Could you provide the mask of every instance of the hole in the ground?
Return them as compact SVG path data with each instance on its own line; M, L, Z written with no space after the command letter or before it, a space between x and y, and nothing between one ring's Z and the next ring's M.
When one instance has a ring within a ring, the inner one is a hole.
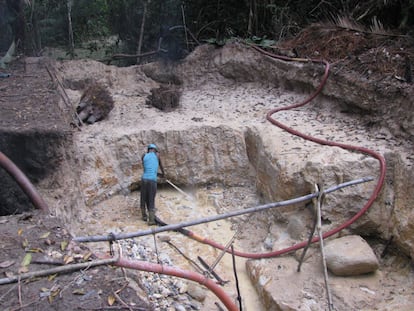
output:
M2 153L13 162L13 163L28 179L32 184L37 185L42 182L53 176L62 163L62 149L65 144L64 142L67 137L67 133L50 131L45 132L39 131L2 132L0 134L1 139ZM16 181L16 178L12 176L4 169L0 169L0 178L2 186L0 188L0 216L15 214L19 214L34 208L33 204ZM51 183L50 189L55 188Z

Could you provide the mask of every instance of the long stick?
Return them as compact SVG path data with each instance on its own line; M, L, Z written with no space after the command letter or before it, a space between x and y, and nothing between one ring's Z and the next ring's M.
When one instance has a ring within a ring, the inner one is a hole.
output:
M300 272L301 266L302 264L307 251L312 242L313 237L316 229L317 223L317 212L315 209L313 212L313 226L311 231L309 235L307 244L304 248L297 268L297 272Z
M201 256L197 256L197 258L206 270L205 272L209 275L210 273L218 282L218 284L223 285L224 285L230 281L225 281L212 269L211 268L208 264Z
M141 54L142 44L144 32L145 23L147 11L147 1L145 1L144 4L142 22L141 20L140 33L138 40L137 53L137 55L139 55ZM139 56L137 58L137 64L140 64L141 60L141 57Z
M232 243L231 248L232 260L233 266L233 270L235 278L236 287L237 293L237 299L239 303L239 310L242 311L242 300L240 292L238 277L237 273L235 256L234 253L234 247Z
M257 212L277 207L293 205L294 204L310 200L318 196L318 193L313 193L300 197L280 202L276 202L236 211L210 216L196 220L189 221L176 224L172 224L161 227L144 230L136 232L116 234L112 233L109 235L93 236L75 237L73 240L77 242L96 242L134 238L167 231L174 231L186 227L219 220L250 213ZM350 186L365 182L372 181L373 177L366 177L356 180L347 182L328 188L325 192L325 194Z
M170 241L165 241L168 245L174 249L181 255L200 273L204 273L204 269L197 264L197 262L196 262L189 257L184 253L175 245Z
M211 265L210 269L213 270L220 261L229 248L233 245L234 241L236 238L236 237L240 231L240 228L239 228L230 240L222 251L220 255L216 258L215 262Z
M185 192L177 186L170 181L171 180L166 179L166 182L169 184L178 191L185 196L190 199L193 199L193 197Z
M187 32L186 22L184 9L183 5L181 5L182 17L185 35L186 43L187 50L189 51L188 37Z
M54 274L59 273L66 273L70 272L100 265L106 265L114 263L118 261L119 255L109 259L103 259L84 263L72 264L54 268L39 271L35 271L14 276L0 279L0 285L12 283L22 280L35 277L40 277Z
M317 229L319 236L319 240L321 252L324 271L324 278L327 295L328 301L328 309L329 311L333 310L333 306L331 293L328 281L328 274L325 255L324 250L324 244L322 231L321 218L321 206L324 199L325 194L323 190L323 187L316 184L315 185L315 189L318 193L317 204L316 208L317 210Z

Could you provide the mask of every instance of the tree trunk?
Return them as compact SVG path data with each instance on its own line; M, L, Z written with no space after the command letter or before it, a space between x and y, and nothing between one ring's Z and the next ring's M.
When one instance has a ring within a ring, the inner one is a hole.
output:
M72 59L74 58L74 41L72 25L71 16L72 4L72 0L67 0L67 5L68 19L69 45L69 54Z
M257 7L257 4L255 0L250 0L249 3L249 10L248 27L247 32L249 36L252 36L257 34L258 26Z
M146 15L147 13L147 4L151 1L149 0L144 2L143 15L141 24L139 37L137 49L137 53L135 54L140 55L141 55L142 45L144 32ZM139 56L137 58L137 63L138 65L141 61L141 57Z

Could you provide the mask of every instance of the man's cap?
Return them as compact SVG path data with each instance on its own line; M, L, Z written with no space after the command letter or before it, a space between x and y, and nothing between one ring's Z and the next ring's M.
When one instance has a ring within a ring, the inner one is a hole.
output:
M158 149L156 145L154 144L149 144L148 146L148 150L151 149L156 149L154 150L158 151Z

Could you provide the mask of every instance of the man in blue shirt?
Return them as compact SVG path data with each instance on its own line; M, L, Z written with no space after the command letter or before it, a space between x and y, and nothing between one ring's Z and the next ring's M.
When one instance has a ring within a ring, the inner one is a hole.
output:
M149 225L156 225L155 216L155 198L157 190L157 185L158 169L160 168L161 172L160 177L164 177L164 171L158 151L158 147L154 144L150 144L147 148L147 152L142 155L143 173L141 180L141 191L140 206L142 214L142 220L147 221ZM146 215L148 210L148 216Z

